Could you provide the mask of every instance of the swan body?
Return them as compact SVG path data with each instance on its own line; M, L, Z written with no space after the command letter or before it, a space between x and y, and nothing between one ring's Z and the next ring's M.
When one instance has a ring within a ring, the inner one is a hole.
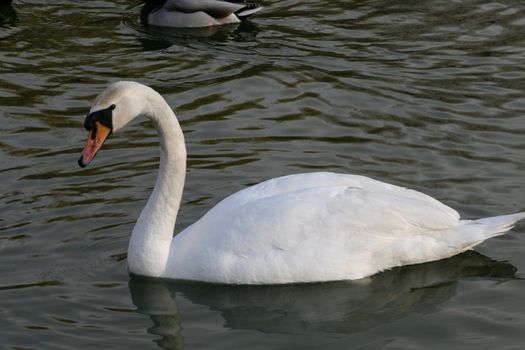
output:
M242 284L277 284L359 279L396 266L433 261L449 257L470 249L488 238L499 235L510 229L516 221L525 218L525 212L476 220L461 220L457 212L425 194L362 176L320 172L291 175L272 179L244 189L224 199L199 220L173 237L173 231L183 189L186 167L186 154L183 134L173 111L159 94L149 87L133 82L119 82L111 85L97 97L85 123L90 135L79 162L83 167L92 160L107 136L122 127L136 116L143 115L150 117L158 129L161 146L160 168L154 189L133 230L128 250L128 265L131 273L145 276L219 283Z
M238 23L243 19L250 16L261 9L262 7L255 3L242 0L141 0L145 3L141 10L141 22L145 25L180 28L198 28L228 24Z

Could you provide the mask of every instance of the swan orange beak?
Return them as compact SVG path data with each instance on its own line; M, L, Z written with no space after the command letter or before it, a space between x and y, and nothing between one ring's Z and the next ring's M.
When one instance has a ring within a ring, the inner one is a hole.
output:
M87 141L85 146L78 161L79 167L84 167L88 165L94 158L102 146L107 137L111 134L112 130L98 121L94 121L94 126L89 132Z

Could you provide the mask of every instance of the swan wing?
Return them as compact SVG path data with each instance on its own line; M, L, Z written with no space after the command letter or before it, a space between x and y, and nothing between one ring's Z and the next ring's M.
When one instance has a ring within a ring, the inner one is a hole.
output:
M211 210L200 220L175 237L173 241L173 257L176 261L167 272L168 277L201 280L211 282L246 283L286 283L360 278L394 266L429 259L429 254L438 259L448 248L445 237L459 225L459 215L453 210L434 199L421 193L360 176L325 173L311 173L276 178L245 189L225 199Z
M382 195L401 199L405 205L399 206L398 210L418 209L416 205L413 209L410 204L425 203L425 208L432 205L433 211L422 210L420 215L412 217L411 221L416 225L430 228L441 229L449 227L452 223L456 224L459 219L459 215L456 211L433 198L420 192L372 179L364 176L323 172L290 175L271 179L247 188L229 196L213 209L223 206L222 210L228 208L235 209L243 206L252 201L268 197L274 197L288 193L306 189L319 189L323 191L332 187L359 189L363 192L372 193L379 199ZM397 203L388 203L394 205ZM364 207L368 209L369 205Z

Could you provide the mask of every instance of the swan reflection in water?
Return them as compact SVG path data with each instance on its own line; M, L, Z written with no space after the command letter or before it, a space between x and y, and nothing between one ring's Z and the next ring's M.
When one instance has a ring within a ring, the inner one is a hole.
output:
M159 335L163 338L158 341L160 347L169 349L185 347L182 334L184 315L192 311L177 307L177 298L186 307L192 304L207 306L210 310L219 312L225 322L222 327L233 329L249 329L269 333L302 334L322 333L329 334L357 332L379 326L415 313L432 313L437 307L455 295L458 281L464 278L515 278L516 268L510 264L493 260L474 251L468 251L451 258L429 263L400 267L357 281L276 286L234 286L160 280L132 276L129 285L132 298L138 312L150 316L154 326L148 330L152 334Z

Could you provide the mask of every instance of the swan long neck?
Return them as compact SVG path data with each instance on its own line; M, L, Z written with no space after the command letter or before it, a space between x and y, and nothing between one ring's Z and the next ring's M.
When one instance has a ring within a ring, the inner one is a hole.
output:
M156 126L160 142L160 165L155 187L133 230L128 250L128 263L130 271L136 274L148 276L160 276L165 269L169 254L176 218L179 208L184 185L186 169L186 152L183 133L173 111L160 95L151 90L147 99L142 113L152 119Z

